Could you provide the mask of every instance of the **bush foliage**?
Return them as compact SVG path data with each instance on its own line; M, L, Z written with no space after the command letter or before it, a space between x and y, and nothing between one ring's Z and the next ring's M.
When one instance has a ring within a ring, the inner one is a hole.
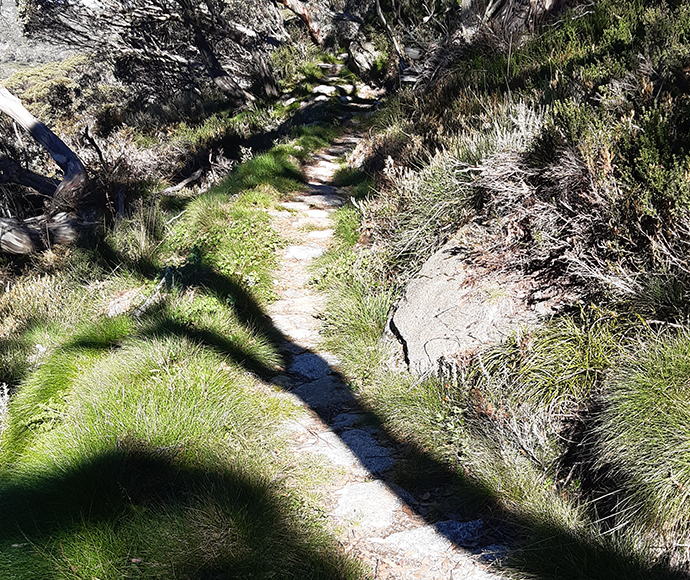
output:
M687 234L690 230L690 161L688 81L690 6L687 2L605 0L577 6L501 49L502 40L482 31L421 88L400 92L375 119L376 132L352 160L375 182L377 188L347 211L360 215L360 230L340 232L344 243L321 263L323 285L338 293L329 313L329 343L343 354L345 367L393 431L415 439L462 473L473 477L506 514L527 526L523 553L511 561L518 569L546 577L669 577L686 574L690 561L687 550L685 406L689 278ZM462 236L468 221L484 232L493 262L583 290L573 309L441 369L438 376L410 383L405 372L387 369L392 358L385 342L357 330L356 322L375 316L371 326L384 329L389 313L370 307L363 297L385 296L393 304L405 282L419 270L425 258L453 235ZM558 554L570 564L560 567Z

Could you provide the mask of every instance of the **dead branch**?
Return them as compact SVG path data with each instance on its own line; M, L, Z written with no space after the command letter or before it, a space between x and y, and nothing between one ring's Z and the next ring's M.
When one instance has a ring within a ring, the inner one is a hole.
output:
M317 17L313 14L305 3L298 0L282 0L282 4L288 9L298 16L305 24L313 41L318 45L322 45L325 40L323 36L322 27Z
M81 191L86 179L85 167L74 152L44 124L33 117L22 104L20 100L9 92L4 86L0 85L0 112L7 114L45 148L64 173L64 177L60 182L41 176L23 168L11 158L5 158L0 168L0 180L10 181L31 187L40 193L53 196L48 214L21 221L14 219L0 219L0 251L17 254L35 251L38 241L44 240L48 243L66 243L72 241L76 236L77 229L76 225L79 220L60 210L66 203L73 206Z
M86 178L86 171L84 165L72 150L44 124L32 116L17 97L11 94L4 86L0 86L0 112L4 113L9 116L23 128L46 149L58 166L63 170L64 176L53 194L53 203L51 207L51 213L56 213L61 203L74 197L75 193L83 186Z

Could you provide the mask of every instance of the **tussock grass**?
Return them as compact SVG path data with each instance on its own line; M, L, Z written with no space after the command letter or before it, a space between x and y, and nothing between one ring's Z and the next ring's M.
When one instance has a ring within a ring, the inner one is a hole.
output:
M345 355L345 369L350 376L358 377L358 381L367 381L369 377L376 374L376 369L381 361L381 347L379 340L385 326L386 318L391 306L393 296L391 292L381 288L377 289L358 277L351 277L346 280L340 280L344 287L337 290L331 286L331 291L339 291L340 300L331 304L328 309L324 343L326 347L334 349Z
M444 465L460 476L477 506L489 506L516 526L516 551L507 565L513 569L546 577L663 577L671 572L654 554L625 529L607 536L590 500L590 490L575 459L593 402L624 351L652 338L632 303L587 307L552 319L539 328L511 336L503 343L450 366L447 375L415 379L400 369L381 335L401 285L441 243L468 219L494 220L504 238L496 240L496 248L535 248L533 257L514 267L564 254L557 246L568 220L560 212L571 199L560 192L577 197L584 166L580 157L568 164L568 154L552 155L548 174L532 175L525 158L534 162L534 140L541 135L550 116L532 106L497 99L463 127L461 132L443 139L443 149L414 169L402 169L390 163L381 170L388 181L373 197L347 208L338 216L336 248L321 260L321 285L333 294L327 314L326 345L339 353L360 394L392 433L426 450L427 461L410 460L411 477L397 475L409 487L431 462ZM534 239L508 236L522 214L538 224ZM659 288L650 282L647 297L676 295L658 278ZM540 206L526 202L531 194L557 210L542 216ZM362 231L373 230L373 244L365 248L356 243ZM405 124L402 110L393 111L391 122L399 128ZM386 296L386 300L372 307L373 298Z
M5 513L0 531L0 543L11 556L0 561L2 572L28 578L40 570L75 570L79 577L121 578L133 572L144 578L204 577L208 574L296 578L358 578L358 567L339 555L313 524L305 528L307 509L294 516L293 504L302 500L270 483L283 469L274 457L282 442L271 426L295 411L287 400L263 395L251 388L252 380L237 365L228 365L224 356L182 336L125 338L119 349L124 317L104 322L117 328L78 334L55 351L20 389L9 405L10 428L3 434L0 491Z
M380 193L371 207L371 217L376 225L375 233L387 247L389 268L401 271L403 279L412 275L426 258L488 202L478 180L493 163L493 156L500 152L520 152L526 149L543 123L543 113L534 110L525 103L512 104L507 102L494 112L495 114L482 130L469 130L450 139L444 148L418 170L393 170L389 174L394 180L393 187Z
M690 338L685 330L674 336L661 336L613 368L599 399L600 408L590 435L588 450L593 466L615 491L615 501L608 504L606 525L613 529L635 530L637 538L651 551L668 559L675 565L684 565L687 560L688 510L688 488L690 484L688 412L688 380L690 376Z
M515 400L547 405L563 397L571 398L580 405L586 405L593 391L622 350L633 342L635 334L640 335L631 322L610 312L592 307L575 315L565 315L554 319L540 328L515 334L500 345L479 354L465 377L477 384L489 383L505 376L506 386Z
M160 199L152 198L147 200L140 198L134 204L129 215L116 220L112 227L105 232L105 241L120 260L132 267L140 267L146 274L146 268L155 262L164 233L164 213L160 210Z
M329 131L306 130L265 154L254 156L210 192L169 208L150 195L90 250L81 250L52 264L43 259L42 275L27 275L0 297L2 336L0 426L0 500L4 508L0 531L0 576L11 578L122 578L179 579L219 577L356 579L364 576L361 567L341 552L320 526L321 515L315 507L314 482L325 476L323 466L289 462L281 452L285 443L276 426L297 411L291 402L257 386L256 376L271 376L283 362L277 343L278 335L261 309L272 297L272 274L280 241L266 214L286 192L300 189L299 159L329 138ZM8 402L4 384L9 378L13 393Z
M292 91L307 82L317 82L323 77L323 73L318 66L318 62L331 62L335 61L333 56L323 51L307 38L304 31L293 29L291 33L296 42L284 43L271 53L271 62L278 77L281 89L285 91Z

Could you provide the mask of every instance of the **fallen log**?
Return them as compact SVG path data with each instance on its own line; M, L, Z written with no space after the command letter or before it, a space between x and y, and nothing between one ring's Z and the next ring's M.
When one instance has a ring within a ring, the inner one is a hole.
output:
M37 216L24 220L9 218L0 218L0 251L15 254L29 253L43 246L49 246L53 243L68 243L76 238L79 230L86 222L80 221L75 215L65 212L65 208L72 209L76 208L86 180L86 171L84 165L74 152L44 124L31 115L18 98L10 93L4 86L0 85L0 112L9 116L47 150L50 155L63 172L63 179L59 182L51 178L45 178L34 173L7 159L1 164L0 181L10 181L34 188L41 193L52 197L46 214Z
M0 251L13 254L23 254L33 252L35 247L28 227L18 220L10 218L0 218Z
M71 200L74 196L74 192L84 184L86 176L86 170L81 161L73 151L44 124L31 115L18 98L10 93L4 86L0 86L0 112L4 113L9 116L23 128L37 141L45 148L64 173L63 179L57 187L53 195L53 203L50 211L57 212L60 202L64 200Z
M53 216L40 215L23 220L11 218L0 218L0 252L15 254L26 254L53 245L64 245L74 242L82 232L89 230L94 226L94 222L82 219L75 215L65 212L61 212Z

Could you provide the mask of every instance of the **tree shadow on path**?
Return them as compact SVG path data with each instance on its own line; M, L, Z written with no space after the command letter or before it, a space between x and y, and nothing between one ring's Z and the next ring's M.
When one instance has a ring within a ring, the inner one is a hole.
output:
M161 320L152 332L185 336L227 356L263 380L289 391L300 399L349 449L365 469L397 495L409 512L424 520L457 546L477 553L498 542L517 549L507 561L509 570L536 578L646 579L687 577L664 565L651 569L642 562L631 558L612 543L583 540L583 535L542 517L532 517L516 507L510 507L488 487L435 458L426 450L410 440L402 440L388 430L376 412L362 403L348 386L348 380L327 358L295 343L278 328L249 293L231 280L211 271L202 271L194 276L200 285L225 300L230 296L237 316L246 326L253 329L283 354L285 372L278 371L236 347L232 342L212 332L184 327L171 321ZM462 523L480 516L487 523L470 535ZM353 427L353 416L357 425L375 426L377 430L372 438L372 430ZM400 471L412 467L416 477L401 477ZM524 538L531 538L529 546L524 544Z

